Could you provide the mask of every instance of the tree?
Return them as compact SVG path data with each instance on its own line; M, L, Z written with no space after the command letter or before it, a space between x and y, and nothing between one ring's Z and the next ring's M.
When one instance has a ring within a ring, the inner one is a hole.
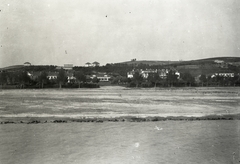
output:
M64 69L61 69L59 72L57 79L57 80L59 84L59 88L62 88L62 85L67 81L67 77L65 72Z
M0 83L3 88L3 85L7 83L7 73L5 72L0 72Z
M202 87L204 83L207 82L207 78L206 75L202 74L201 76L200 74L199 80L201 81L202 85Z
M136 84L136 86L137 88L142 81L143 81L143 77L142 76L139 72L135 72L133 76L133 80Z
M169 85L170 84L172 88L173 84L177 82L178 80L178 75L175 74L175 71L171 70L167 73L167 79L166 79Z
M185 86L187 83L189 87L190 86L191 88L191 86L195 81L194 77L189 73L187 72L188 73L183 73L181 77L182 77L182 78L185 83Z
M80 88L80 84L84 82L86 82L86 77L83 73L82 71L77 71L76 73L75 71L75 76L77 81L79 85L79 89Z
M20 73L18 77L20 79L18 79L20 83L20 88L24 88L25 84L27 84L31 81L30 77L29 77L27 72L25 71L24 71Z
M154 83L154 87L156 88L156 85L161 79L158 73L149 73L148 78L148 80Z
M211 86L212 80L211 75L210 75L208 76L207 77L207 87L209 84L209 82Z
M47 73L45 71L41 73L37 80L38 80L38 81L41 85L42 89L45 83L46 84L48 80L47 75Z
M235 73L233 78L231 78L232 85L235 86L237 85L235 84L240 84L240 76L236 74Z
M93 83L98 83L100 80L96 77L95 76L92 80Z

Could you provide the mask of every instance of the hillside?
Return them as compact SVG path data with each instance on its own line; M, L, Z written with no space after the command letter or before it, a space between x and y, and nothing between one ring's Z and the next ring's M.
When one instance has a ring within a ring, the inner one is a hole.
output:
M148 65L149 69L157 66L162 66L167 68L172 67L176 68L179 72L184 73L189 73L195 77L200 75L203 74L207 75L211 75L215 73L239 73L240 71L240 57L218 57L214 58L209 58L193 60L185 61L148 61L144 60L134 61L130 61L118 63L116 64L124 64L141 67ZM220 64L219 64L215 62L216 60L221 61L224 63Z
M0 72L2 70L9 70L7 71L12 70L20 69L24 67L24 65L12 65L14 66L3 67L5 68L0 68Z
M240 62L240 57L216 57L214 58L209 58L193 60L185 61L161 61L145 60L133 61L129 61L117 63L114 64L119 64L136 65L145 64L150 66L157 65L183 65L190 64L188 65L198 64L214 63L215 60L221 60L228 63L231 62L231 63Z
M143 64L151 66L158 65L167 65L176 63L180 63L182 61L156 61L141 60L137 61L129 61L117 63L114 64L120 64L135 65L139 65Z
M129 61L112 64L107 64L106 66L96 67L74 67L73 70L76 71L82 71L86 74L90 74L93 72L99 72L114 73L118 74L122 76L126 76L127 72L133 69L155 69L170 68L174 68L181 73L189 73L195 77L201 75L201 74L210 75L217 73L240 73L240 57L218 57L216 58L210 58L193 60L185 61L155 61L151 60ZM0 70L13 71L18 71L22 70L29 71L45 71L47 72L52 71L56 71L56 66L50 65L34 65L26 67L22 65L14 65L16 66L11 66L0 69ZM216 60L224 62L216 63Z

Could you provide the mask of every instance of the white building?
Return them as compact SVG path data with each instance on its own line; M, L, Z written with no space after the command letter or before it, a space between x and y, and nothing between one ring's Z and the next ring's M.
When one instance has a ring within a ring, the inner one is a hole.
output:
M50 81L51 80L57 79L57 77L59 73L57 72L48 72L47 75L48 73L47 77Z
M212 78L217 76L224 77L234 77L234 73L215 73L215 74L210 77Z
M109 75L101 73L97 73L99 74L93 75L90 77L92 79L96 77L98 77L96 78L100 80L98 81L104 82L108 82L109 81L111 77Z
M92 67L92 64L88 62L86 64L85 62L85 67Z
M62 67L66 70L72 70L73 68L73 64L64 64L64 67Z
M92 63L92 66L95 67L100 66L100 63L99 63L95 61L95 62Z

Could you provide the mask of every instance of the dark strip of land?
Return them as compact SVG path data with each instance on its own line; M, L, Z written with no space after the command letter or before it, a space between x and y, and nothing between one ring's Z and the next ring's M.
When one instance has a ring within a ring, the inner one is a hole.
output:
M14 118L4 117L0 117L0 124L28 124L57 123L67 123L80 122L78 123L85 122L93 122L97 123L110 122L145 122L164 121L192 121L211 120L240 120L240 114L237 114L233 115L212 115L200 117L189 117L181 116L175 117L171 116L165 117L144 117L146 118L140 117L130 117L132 116L126 117L104 118L89 118L85 117L79 118L72 118L46 117L20 117Z

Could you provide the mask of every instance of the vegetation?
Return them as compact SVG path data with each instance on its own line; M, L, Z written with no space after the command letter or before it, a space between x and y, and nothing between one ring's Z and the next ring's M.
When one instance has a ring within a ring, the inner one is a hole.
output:
M163 61L141 61L133 60L125 63L107 64L105 66L97 67L74 67L71 72L76 79L67 79L68 71L55 69L58 67L52 65L48 66L30 66L24 67L22 66L8 67L4 69L0 69L0 82L1 88L11 87L16 88L54 88L71 87L75 88L86 87L86 82L92 82L97 87L100 79L96 78L91 79L88 77L99 72L103 72L111 76L109 84L112 85L125 85L131 87L176 87L207 86L240 86L240 66L236 64L240 63L240 58L212 58L210 59L206 59L191 61L177 61L173 62ZM169 71L165 77L160 77L158 73L149 73L147 79L143 78L141 74L137 71L135 73L132 79L127 79L127 72L134 70L141 70L151 69L155 70L164 69L168 69ZM216 73L234 73L234 77L225 77L217 75L214 77L210 77ZM58 75L56 79L48 79L48 74L52 72L58 72ZM223 66L215 63L214 60L223 60L226 62ZM34 73L34 72L39 74L33 76L29 76L29 73ZM181 75L176 74L176 69Z
M59 72L57 79L57 80L59 84L59 88L62 88L62 85L66 83L67 81L67 77L65 72L62 68Z
M76 71L75 74L76 79L79 85L79 89L81 87L81 83L85 83L86 81L86 77L82 71Z
M41 84L41 89L42 88L44 88L44 84L47 84L49 80L47 77L47 73L45 71L41 73L37 80L39 83L40 84ZM39 85L39 86L40 86L40 85Z
M148 76L148 81L151 81L149 82L154 83L154 87L156 88L157 84L158 83L162 80L161 79L158 73L150 73Z

